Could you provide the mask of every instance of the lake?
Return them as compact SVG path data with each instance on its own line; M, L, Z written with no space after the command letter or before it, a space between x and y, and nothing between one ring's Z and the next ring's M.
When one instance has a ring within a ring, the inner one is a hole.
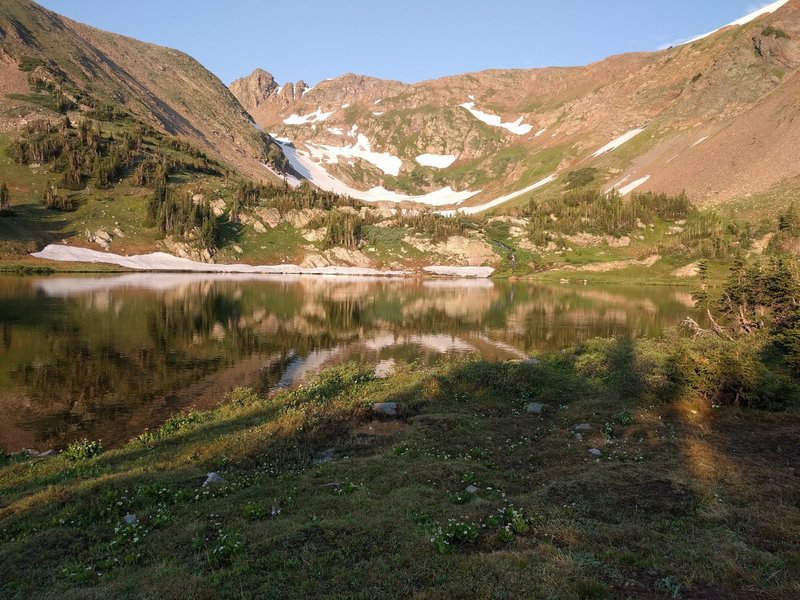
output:
M0 276L0 447L4 450L61 448L77 438L101 439L106 447L117 445L189 407L210 408L235 386L251 386L264 393L301 382L311 372L351 360L383 366L415 360L430 364L451 353L472 353L494 360L512 360L563 348L594 336L654 337L694 313L688 289L637 285L557 284L479 280L414 280L147 273L104 276L57 276L35 277Z

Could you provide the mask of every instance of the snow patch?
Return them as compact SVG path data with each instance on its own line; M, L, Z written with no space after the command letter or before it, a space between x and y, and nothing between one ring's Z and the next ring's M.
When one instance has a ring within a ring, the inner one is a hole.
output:
M323 160L329 164L337 164L340 157L348 159L359 158L373 164L387 175L398 176L402 166L402 159L387 153L380 153L372 151L370 142L364 134L359 134L355 144L339 147L306 143L312 157Z
M377 116L381 116L386 113L383 112L372 112L373 115Z
M542 128L542 129L538 131L535 133L535 137L539 137L547 131L547 128Z
M471 101L460 105L471 113L477 119L491 126L503 128L517 135L526 135L533 129L533 125L527 125L523 123L524 116L519 117L514 123L503 123L501 117L475 109L475 102Z
M789 2L789 0L778 0L744 16L722 27L707 33L672 45L683 45L692 43L703 39L729 27L741 26L751 22L764 15L773 13L780 8Z
M632 130L613 140L592 154L591 157L594 158L613 150L619 147L632 139L644 131L644 128L638 128Z
M624 196L630 193L648 181L651 177L650 175L646 175L618 189L619 195Z
M452 155L422 154L415 158L417 163L421 165L440 169L444 169L450 166L456 160L456 156Z
M384 99L378 99L374 101L375 106L376 105L380 104L383 100Z
M693 144L692 145L691 147L694 147L700 144L709 138L711 136L705 136L700 139Z
M440 211L440 214L447 216L452 216L458 213L469 215L475 214L489 209L519 197L552 182L556 179L556 175L553 174L525 188L497 198L486 203L476 206L459 208L454 210Z
M327 131L332 134L335 135L339 136L343 136L344 134L343 130L339 128L327 128Z
M382 201L401 202L413 202L436 206L444 206L454 204L459 204L481 192L468 190L457 192L448 186L439 190L422 195L412 196L389 191L382 187L376 187L366 191L355 189L328 173L324 166L313 160L309 153L296 149L289 140L272 136L280 146L292 167L303 177L321 189L360 200L372 202Z
M346 109L350 107L350 105L348 102L347 104L343 104L341 105L341 109Z
M318 108L317 110L306 115L302 115L293 114L283 120L284 124L289 125L303 125L305 124L319 122L327 120L335 111L327 112L328 113L322 112L321 108Z

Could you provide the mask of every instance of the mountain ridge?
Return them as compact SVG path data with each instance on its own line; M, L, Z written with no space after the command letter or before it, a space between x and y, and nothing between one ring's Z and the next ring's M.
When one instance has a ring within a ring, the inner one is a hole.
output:
M408 195L430 193L447 185L454 189L475 191L468 201L448 207L478 206L500 195L518 190L549 176L561 177L571 169L596 165L601 171L601 183L609 186L622 179L633 181L649 176L640 188L656 190L656 182L681 178L674 166L633 163L652 146L680 138L685 131L736 120L790 78L800 65L800 11L796 0L792 0L741 26L726 26L697 40L657 52L618 54L582 67L549 67L538 69L495 69L409 84L349 74L321 82L290 101L276 98L277 84L260 97L257 109L244 92L247 77L230 84L233 92L262 127L296 148L288 157L316 163L353 190L381 188ZM698 182L687 190L703 204L737 197L724 180L712 181L710 191ZM590 153L630 131L645 127L648 133L598 158ZM757 192L797 173L789 164L787 171L742 188L744 194ZM418 164L417 156L429 154L456 156L451 166L439 169ZM397 175L382 172L373 154L385 154L403 162ZM677 150L688 153L696 139ZM508 127L519 121L521 136Z

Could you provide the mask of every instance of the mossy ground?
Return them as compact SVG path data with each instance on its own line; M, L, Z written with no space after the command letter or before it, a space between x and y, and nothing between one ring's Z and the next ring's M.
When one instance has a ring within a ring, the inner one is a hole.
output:
M466 358L426 369L412 363L387 380L376 380L354 364L324 373L305 388L263 400L241 391L214 411L174 417L163 428L94 458L72 463L64 453L49 459L7 458L0 470L0 592L4 598L170 597L481 598L796 598L800 592L800 515L796 477L798 415L790 403L779 413L732 407L714 408L675 367L676 348L683 346L692 362L705 360L708 349L677 342L597 340L571 352L543 356L540 363L489 363ZM371 409L373 402L399 402L399 419L381 419ZM224 486L200 487L209 470L224 476ZM541 417L524 410L531 400L546 406ZM124 526L122 517L134 512L140 523ZM592 426L577 439L574 426L582 422ZM504 518L511 505L517 518Z

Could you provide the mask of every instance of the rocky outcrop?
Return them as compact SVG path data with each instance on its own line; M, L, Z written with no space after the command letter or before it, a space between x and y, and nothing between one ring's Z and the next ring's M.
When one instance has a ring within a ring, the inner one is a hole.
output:
M498 258L489 244L482 240L463 236L451 236L446 241L435 243L423 238L406 236L403 241L421 252L428 254L437 254L450 263L467 266L480 266L495 263Z

